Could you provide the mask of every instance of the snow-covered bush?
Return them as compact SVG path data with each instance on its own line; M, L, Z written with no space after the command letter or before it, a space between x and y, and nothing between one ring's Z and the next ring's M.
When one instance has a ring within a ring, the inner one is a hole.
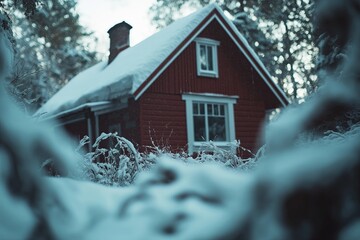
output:
M263 149L261 148L255 156L250 150L245 148L240 145L240 141L236 141L232 142L228 148L222 148L217 146L214 142L211 141L207 143L204 143L197 155L195 160L201 163L214 162L223 164L228 167L240 170L249 170L255 167L258 158L258 154L260 154ZM244 152L252 157L244 159L242 159L240 152Z
M120 137L117 132L113 133L102 133L96 140L92 147L92 151L84 154L80 150L89 143L89 139L86 135L81 141L76 151L82 155L78 164L83 173L84 178L97 183L112 186L127 186L133 183L138 173L149 170L157 163L157 159L161 158L165 156L178 161L191 164L215 163L241 171L250 170L256 166L259 154L255 155L249 150L240 146L240 141L234 141L229 148L224 149L217 146L212 142L205 143L197 153L191 156L186 151L178 152L172 152L170 147L162 147L154 146L148 147L149 151L142 153L138 152L132 143L124 137ZM243 159L238 155L239 151L247 152L252 158ZM104 144L109 147L101 147L103 141L112 142L112 144ZM259 153L263 151L262 148Z
M131 184L133 182L136 175L146 165L132 143L128 140L120 136L116 133L102 133L96 140L94 144L92 145L93 151L87 153L83 155L83 160L79 162L81 168L84 172L85 176L92 181L107 185L115 185L123 186ZM80 142L77 150L79 151L83 146L89 143L89 139L86 135ZM101 143L106 140L113 142L112 146L107 148L101 147Z

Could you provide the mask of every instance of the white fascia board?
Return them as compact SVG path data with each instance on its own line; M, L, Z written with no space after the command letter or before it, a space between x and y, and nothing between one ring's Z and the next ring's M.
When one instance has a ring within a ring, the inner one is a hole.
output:
M81 121L85 121L87 119L84 117L80 117L82 118L76 118L66 121L62 121L60 122L54 119L55 123L55 125L53 126L57 127L62 126L73 123Z
M90 108L93 111L97 109L102 109L107 107L112 103L108 101L100 101L102 102L98 102L86 103L70 109L63 111L51 116L42 118L41 120L46 120L58 118L69 114L77 112L86 108Z
M103 115L104 114L115 111L123 109L129 106L128 105L127 103L119 103L121 104L116 104L112 105L105 109L97 110L99 111L94 111L95 116Z

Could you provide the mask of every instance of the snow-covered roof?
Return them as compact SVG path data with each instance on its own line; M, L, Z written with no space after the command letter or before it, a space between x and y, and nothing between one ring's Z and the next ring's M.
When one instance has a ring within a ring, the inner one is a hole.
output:
M164 29L151 36L138 44L119 53L112 63L107 66L107 61L103 61L84 71L76 76L36 112L38 113L46 113L51 115L85 103L95 101L110 100L120 96L132 95L138 88L149 76L173 51L216 6L212 4L192 14L173 23Z
M144 83L150 76L176 49L199 25L213 10L217 10L227 21L233 29L257 63L267 73L266 69L246 41L237 30L235 26L225 17L221 9L215 4L211 4L188 16L176 21L165 28L136 45L121 52L117 56L109 65L107 61L101 62L80 73L58 92L45 104L38 110L36 114L53 115L89 102L110 101L122 97L126 98L133 95Z

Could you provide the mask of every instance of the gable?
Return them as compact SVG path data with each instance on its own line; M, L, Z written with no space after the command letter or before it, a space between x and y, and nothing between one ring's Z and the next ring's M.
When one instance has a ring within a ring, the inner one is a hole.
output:
M196 53L196 43L192 42L179 55L159 76L149 87L144 94L148 93L163 94L173 94L173 95L192 92L205 93L213 93L231 96L239 96L241 100L258 101L265 102L267 109L278 107L280 104L271 92L266 86L260 76L255 70L246 58L243 53L239 51L236 45L221 26L218 21L214 19L198 36L202 38L206 38L213 39L220 42L218 49L219 76L216 78L210 77L198 76L197 72Z
M216 40L220 42L217 52L218 52L218 59L219 75L217 78L202 76L198 76L197 71L196 46L195 41L191 42L179 55L159 76L147 90L153 93L160 93L181 94L184 92L205 92L229 95L238 95L245 96L249 91L244 91L246 87L245 85L248 72L250 72L251 66L244 56L238 51L235 45L216 20L214 20L197 36Z
M226 44L221 44L230 46L234 49L222 51L230 53L233 52L242 53L243 62L241 62L241 66L250 65L257 75L262 81L260 84L259 91L263 91L271 103L269 104L268 108L273 108L281 106L286 106L289 102L283 91L274 83L270 75L263 64L244 38L239 34L236 28L224 15L221 10L219 11L217 6L191 33L163 62L134 93L134 96L136 100L155 82L174 61L179 61L178 58L186 49L190 48L194 49L194 40L198 37L203 37L218 40L226 35ZM183 64L190 64L189 62L193 61L196 55L187 53L188 54L187 63L183 62ZM218 68L223 69L223 74L228 71L225 70L227 66L224 63L223 66ZM191 71L188 67L186 71ZM197 78L201 78L198 75Z

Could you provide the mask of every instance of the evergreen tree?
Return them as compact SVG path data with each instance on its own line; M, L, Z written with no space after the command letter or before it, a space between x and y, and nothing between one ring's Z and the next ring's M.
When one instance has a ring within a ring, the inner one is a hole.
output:
M315 65L315 57L318 53L314 43L313 34L313 28L311 16L312 10L313 0L299 0L295 1L279 0L257 0L258 9L257 13L262 20L267 23L266 31L269 37L274 36L277 43L277 49L280 55L269 64L278 69L275 73L274 77L279 81L286 91L293 99L297 99L305 93L310 93L316 88Z
M317 40L317 44L319 47L319 57L317 63L317 68L322 71L331 72L339 75L343 63L346 58L346 53L350 48L354 48L353 44L358 44L358 42L351 42L355 40L351 39L352 30L356 28L353 21L353 16L348 12L352 12L348 7L354 5L354 10L359 7L360 3L357 5L348 0L345 4L340 1L334 1L330 3L320 0L318 0L316 10L316 16L317 24L315 30L315 36ZM336 15L330 14L337 11Z
M96 60L96 53L88 49L82 42L84 37L91 38L91 33L87 32L79 23L79 16L75 10L77 0L42 0L37 8L31 11L25 12L18 9L14 9L14 5L8 2L4 5L9 7L12 11L8 11L13 22L14 32L16 43L16 50L14 71L13 75L10 79L10 91L18 98L19 102L36 109L44 103L73 77L82 70L92 65ZM93 41L97 40L93 37Z

